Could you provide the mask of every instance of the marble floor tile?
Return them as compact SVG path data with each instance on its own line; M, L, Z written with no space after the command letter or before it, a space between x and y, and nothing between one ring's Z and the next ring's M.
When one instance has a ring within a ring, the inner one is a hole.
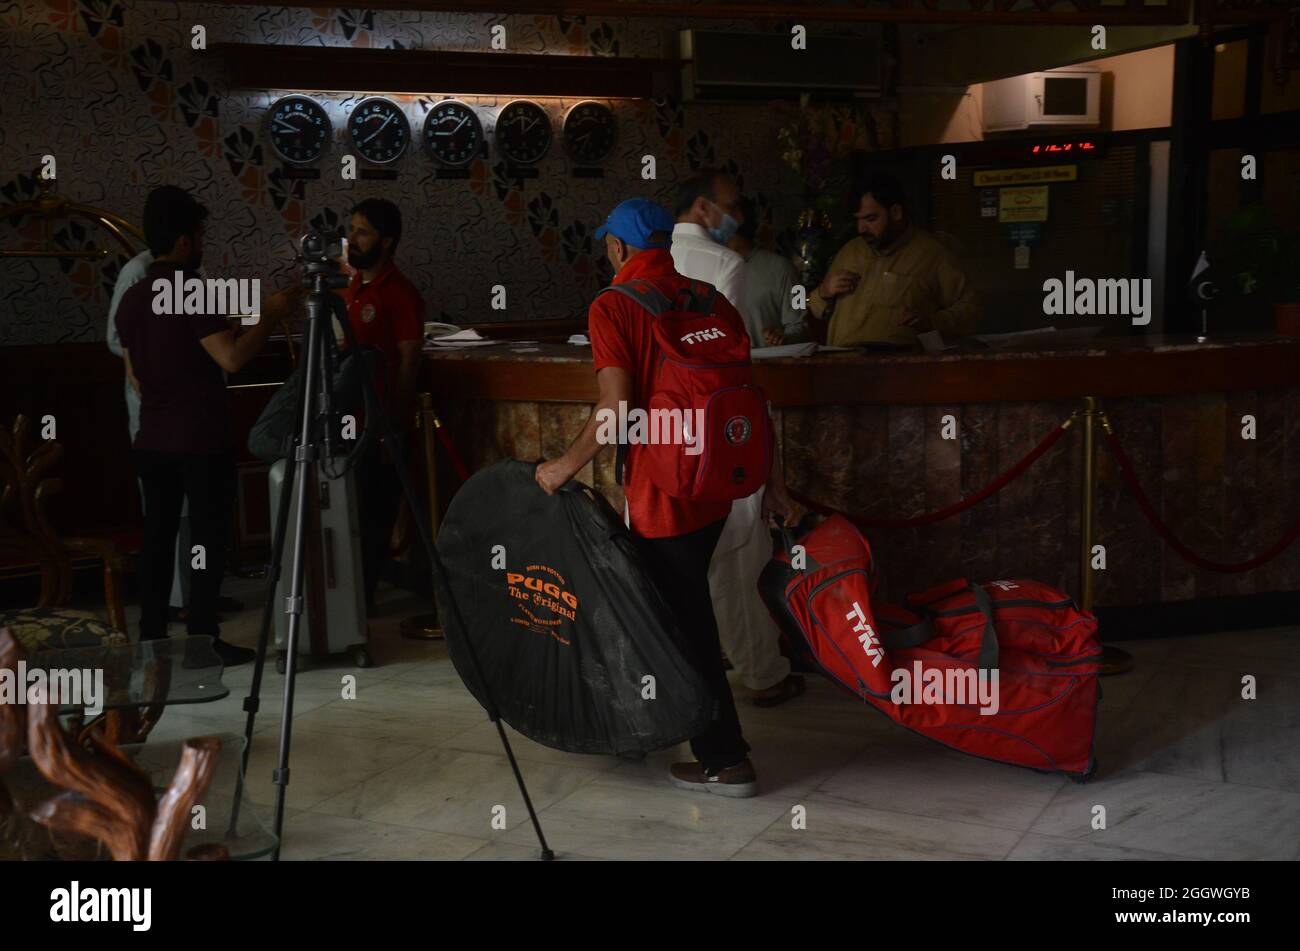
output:
M1149 681L1138 701L1117 716L1102 710L1098 735L1098 778L1104 778L1125 770L1153 771L1198 779L1269 787L1300 793L1300 677L1280 676L1261 670L1256 683L1256 700L1243 699L1241 679L1234 671L1199 667L1169 666Z
M422 751L420 746L394 743L380 744L367 740L295 729L291 735L290 762L290 779L285 802L299 809L308 809L323 801L353 788L418 755ZM249 795L256 802L273 803L276 789L270 778L278 762L278 733L255 734L248 772Z
M515 757L521 762L549 763L569 766L598 772L618 768L623 761L618 756L570 753L547 747L528 738L506 725L505 732ZM437 744L441 748L494 755L505 755L495 723L494 725L480 709L480 715L472 726Z
M296 727L316 733L369 740L378 743L398 742L423 747L440 746L480 724L489 725L485 711L467 696L435 697L433 688L405 682L386 681L358 689L355 699L340 699L296 717Z
M978 759L955 751L898 727L896 735L873 741L870 747L820 785L816 791L842 804L993 826L1022 831L1027 830L1061 787L1069 782L1065 778Z
M784 803L767 797L736 800L694 791L679 790L671 786L663 769L652 769L648 779L623 770L599 774L597 778L546 809L539 815L546 835L554 850L609 859L727 859L773 823L788 813ZM531 828L513 828L503 841L526 846L532 834Z
M1227 632L1169 639L1174 646L1168 656L1168 661L1174 664L1234 671L1238 674L1267 671L1280 675L1300 676L1300 628L1292 626L1246 631Z
M506 830L529 825L527 811L505 756L439 749L425 750L387 770L373 772L367 780L310 807L312 811L480 838L491 838L500 831L492 827L502 805ZM534 807L540 811L601 775L595 771L533 762L520 767Z
M886 811L840 802L814 792L803 801L805 828L794 828L795 815L784 816L733 856L733 860L755 859L768 860L944 860L967 859L996 860L1006 857L1022 836L1020 831Z
M313 860L453 860L465 858L480 850L485 843L482 839L317 813L301 812L285 822L281 858L290 861Z
M1209 782L1152 772L1126 772L1105 781L1065 785L1031 826L1029 832L1109 846L1204 859L1237 860L1293 860L1300 840L1300 794L1220 782ZM1092 829L1093 809L1097 804L1106 807L1106 830Z

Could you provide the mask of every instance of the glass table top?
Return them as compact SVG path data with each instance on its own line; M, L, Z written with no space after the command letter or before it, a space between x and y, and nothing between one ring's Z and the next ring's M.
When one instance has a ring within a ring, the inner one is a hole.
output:
M231 691L222 683L223 663L213 649L213 637L195 636L142 641L116 646L81 647L43 651L26 661L27 685L32 685L37 671L44 671L46 688L58 703L61 713L70 713L84 708L92 711L213 702L225 698Z

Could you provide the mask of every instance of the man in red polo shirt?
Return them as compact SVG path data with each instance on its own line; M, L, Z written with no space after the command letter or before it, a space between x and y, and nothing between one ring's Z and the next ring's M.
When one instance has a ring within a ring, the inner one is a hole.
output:
M693 660L715 697L717 716L706 731L690 741L698 762L674 764L671 771L674 785L739 798L757 795L757 782L722 661L719 637L708 582L709 563L731 508L730 502L704 502L670 496L655 486L637 462L639 445L629 445L624 485L630 526L660 591L672 609L695 654ZM601 410L617 413L621 403L628 408L646 408L653 389L658 352L653 332L655 317L639 303L621 294L608 293L598 296L589 309L589 328L600 401L583 431L563 456L537 466L536 479L544 490L553 494L601 450L597 437ZM614 284L644 279L670 299L691 283L675 271L669 248L674 221L665 209L643 198L622 202L596 232L615 271ZM776 459L764 499L764 518L777 513L785 520L792 509ZM747 333L736 309L719 293L713 315L725 329L742 337Z
M395 203L372 197L353 207L348 242L348 262L355 272L345 293L350 324L359 346L376 348L383 354L385 371L374 380L380 397L404 447L411 429L425 309L421 294L398 269L393 259L402 231L401 213ZM376 442L357 466L365 595L368 612L372 610L381 566L390 552L390 541L401 498L401 486L392 460Z

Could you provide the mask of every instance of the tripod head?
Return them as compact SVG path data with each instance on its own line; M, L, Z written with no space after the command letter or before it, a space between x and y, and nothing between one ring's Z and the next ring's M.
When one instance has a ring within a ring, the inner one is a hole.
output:
M337 232L331 235L313 229L303 236L300 243L301 253L295 260L304 269L303 278L305 287L318 293L329 289L341 289L348 286L349 279L339 268L338 260L346 255L346 241L341 233Z

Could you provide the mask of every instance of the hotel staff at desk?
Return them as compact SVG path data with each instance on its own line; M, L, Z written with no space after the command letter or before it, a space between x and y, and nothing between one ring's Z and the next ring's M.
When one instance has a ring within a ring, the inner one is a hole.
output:
M857 218L859 237L848 241L836 255L821 285L808 296L808 310L814 319L830 319L827 344L848 347L871 343L915 344L919 333L937 329L946 338L972 334L982 313L970 283L939 239L909 223L903 186L891 175L876 172L861 185Z

